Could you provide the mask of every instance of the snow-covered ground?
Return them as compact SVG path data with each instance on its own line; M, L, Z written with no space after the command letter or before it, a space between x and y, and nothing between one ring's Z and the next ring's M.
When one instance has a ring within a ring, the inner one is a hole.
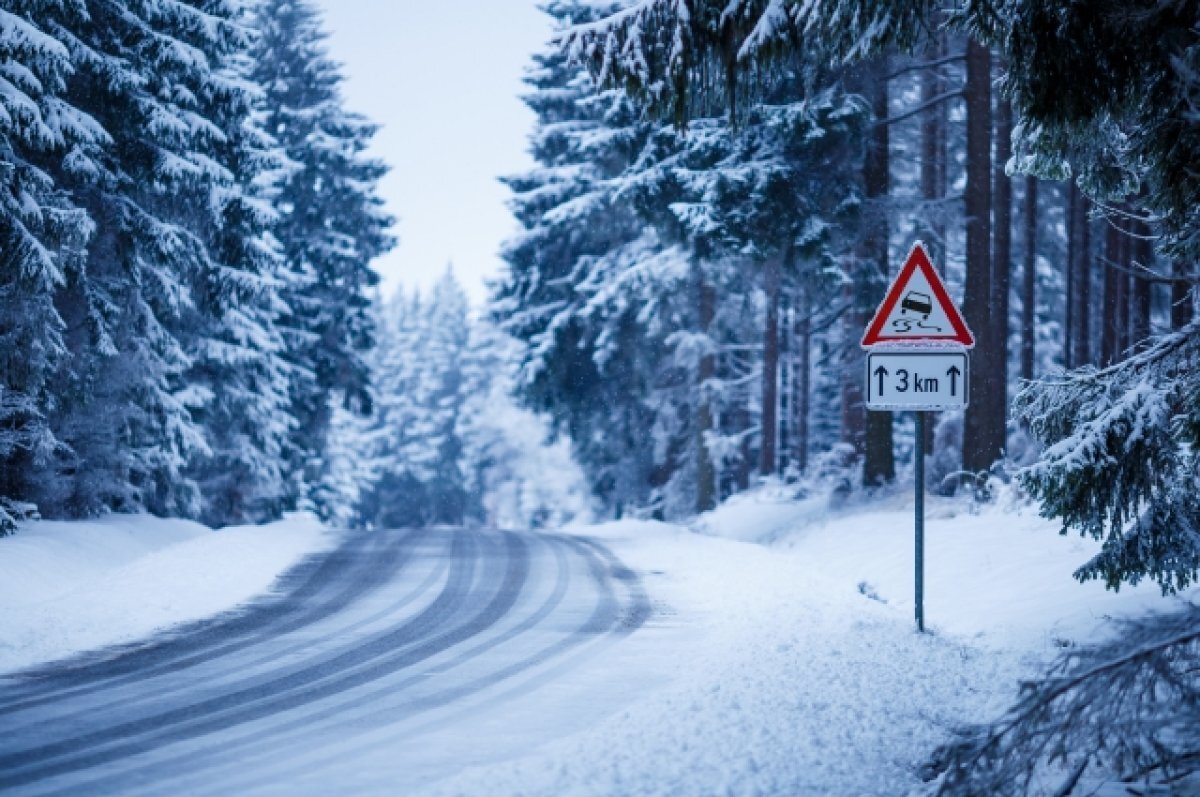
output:
M627 639L522 693L517 704L494 700L461 712L473 754L440 764L422 757L430 778L417 793L441 795L903 795L922 788L917 768L956 724L992 718L1012 700L1020 678L1034 674L1063 646L1105 633L1105 618L1163 608L1171 603L1152 584L1114 594L1093 583L1078 585L1070 573L1096 549L1092 542L1058 535L1056 526L1010 498L980 509L963 500L930 500L927 525L926 616L930 634L914 632L911 497L901 490L862 506L840 506L827 494L795 501L784 488L764 488L733 500L687 526L627 520L569 530L599 540L639 573L656 610L648 625ZM142 517L67 524L36 523L0 543L0 672L94 646L136 639L164 626L219 612L268 589L277 574L332 539L309 519L213 532L193 524ZM389 793L387 771L410 769L404 756L421 756L422 744L407 738L346 763L362 777L340 783L354 793Z
M769 488L732 500L686 529L665 524L627 521L579 530L603 540L643 576L661 611L657 623L675 628L670 645L647 648L674 677L665 686L584 732L554 742L518 760L466 771L437 785L435 794L542 795L902 795L922 788L918 767L958 724L992 718L1012 701L1020 678L1034 674L1061 646L1105 633L1105 619L1167 606L1154 585L1108 593L1097 583L1079 585L1070 575L1096 548L1090 541L1057 535L1057 526L1009 500L976 511L966 502L932 500L927 513L926 634L916 634L913 618L913 526L911 498L899 493L867 508L836 508L827 495L797 502Z
M98 647L136 640L169 626L218 614L269 590L278 575L305 556L334 542L313 517L300 515L262 526L229 527L214 531L197 523L144 516L115 515L87 522L32 522L23 524L17 534L0 539L0 673Z

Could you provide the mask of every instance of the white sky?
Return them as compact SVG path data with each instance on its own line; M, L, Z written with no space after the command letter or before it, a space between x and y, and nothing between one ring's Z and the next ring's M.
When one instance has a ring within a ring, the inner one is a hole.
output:
M382 125L371 152L393 167L380 188L391 212L398 217L399 247L376 263L388 294L399 285L428 287L452 260L456 274L476 304L486 296L484 279L499 272L499 245L517 226L504 204L509 191L495 178L527 169L532 164L525 147L535 118L519 99L525 88L520 79L531 56L550 37L550 18L538 11L533 0L315 0L324 13L331 55L343 64L347 107Z

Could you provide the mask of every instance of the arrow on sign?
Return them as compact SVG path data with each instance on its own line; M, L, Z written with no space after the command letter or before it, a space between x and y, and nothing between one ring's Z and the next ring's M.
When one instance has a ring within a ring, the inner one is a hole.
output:
M884 383L885 377L890 373L883 366L879 366L874 372L879 381L878 393L881 397L884 393Z
M950 392L951 396L956 396L956 390L957 380L961 373L957 366L951 366L947 373L951 381L951 387Z

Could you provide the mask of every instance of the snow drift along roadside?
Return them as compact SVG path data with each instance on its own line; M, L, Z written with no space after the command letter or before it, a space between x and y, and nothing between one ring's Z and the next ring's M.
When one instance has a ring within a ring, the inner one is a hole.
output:
M0 674L94 648L136 640L169 626L218 614L269 590L278 575L308 554L332 545L332 536L311 516L299 514L262 526L228 527L214 531L197 523L138 515L114 515L90 521L24 523L17 534L0 539Z
M654 635L670 628L670 644L656 651L673 675L669 684L623 708L595 727L551 742L517 760L465 769L421 792L442 797L657 795L757 795L889 797L923 793L921 766L958 725L993 718L1011 704L1021 679L1037 674L1061 646L1089 640L1111 629L1105 618L1168 609L1177 599L1163 598L1151 583L1108 593L1100 583L1078 584L1070 574L1096 550L1095 542L1057 534L1057 525L1007 496L984 508L962 500L932 499L927 508L927 618L931 634L917 634L914 629L912 500L901 492L852 506L840 505L827 494L797 501L782 487L751 491L700 517L689 528L630 520L577 530L602 540L642 576L659 611L634 639L649 647ZM623 675L636 684L639 672L629 669Z

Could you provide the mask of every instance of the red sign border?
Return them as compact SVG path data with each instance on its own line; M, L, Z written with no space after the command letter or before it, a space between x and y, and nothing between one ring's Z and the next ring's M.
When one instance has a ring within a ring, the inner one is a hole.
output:
M880 344L902 344L957 343L968 349L975 347L975 339L937 272L933 267L923 243L917 240L913 246L904 264L867 328L859 346L865 349ZM888 336L881 334L885 322L898 302L914 271L918 268L922 271L943 311L954 329L954 336Z

